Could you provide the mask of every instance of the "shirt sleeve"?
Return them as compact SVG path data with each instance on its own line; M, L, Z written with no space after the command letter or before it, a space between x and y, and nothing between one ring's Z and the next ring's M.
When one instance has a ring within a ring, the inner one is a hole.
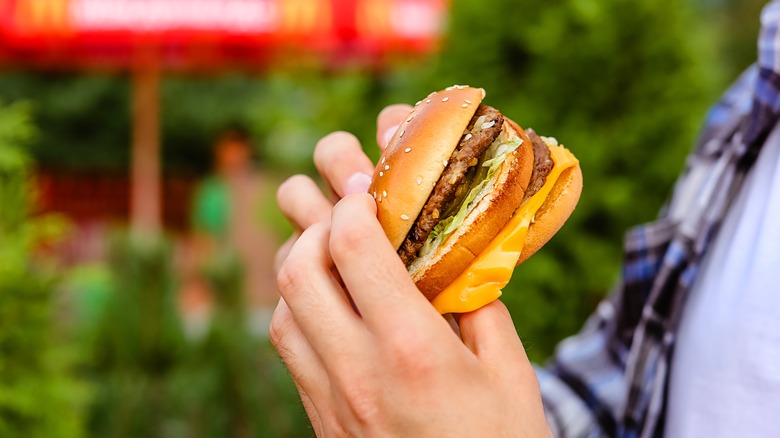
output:
M545 415L554 437L577 437L604 436L597 422L584 401L561 380L556 376L543 368L537 366L536 370L542 392Z
M596 311L590 318L581 332L561 342L552 361L546 367L536 367L547 421L555 437L563 438L576 437L607 437L616 435L616 417L624 401L626 385L624 361L609 343L612 338L611 334L614 329L615 305L612 299L607 299L600 304Z

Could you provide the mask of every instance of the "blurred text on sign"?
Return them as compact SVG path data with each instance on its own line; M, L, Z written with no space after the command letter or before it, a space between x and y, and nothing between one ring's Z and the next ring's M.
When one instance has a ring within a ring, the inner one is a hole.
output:
M448 0L0 0L0 59L1 63L51 67L128 67L137 62L138 52L157 51L162 65L174 69L213 67L214 61L252 66L264 66L274 57L289 51L308 52L344 59L346 55L375 57L387 53L426 53L433 49L443 30Z

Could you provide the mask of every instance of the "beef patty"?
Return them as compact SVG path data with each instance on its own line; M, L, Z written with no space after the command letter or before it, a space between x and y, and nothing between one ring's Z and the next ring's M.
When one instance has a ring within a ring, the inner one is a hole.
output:
M505 120L499 111L489 106L480 105L469 124L457 147L449 159L441 176L407 236L398 251L400 257L404 264L408 265L425 243L433 228L440 222L442 214L448 210L455 197L456 193L468 171L478 164L479 159L500 134Z
M536 134L534 130L529 128L524 131L532 143L534 158L534 167L532 173L530 182L525 194L522 202L524 202L539 191L545 183L548 176L554 165L554 161L552 160L550 151L545 142Z

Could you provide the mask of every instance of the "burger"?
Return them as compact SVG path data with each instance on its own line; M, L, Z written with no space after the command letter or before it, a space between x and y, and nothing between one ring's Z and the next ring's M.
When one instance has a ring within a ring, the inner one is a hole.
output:
M553 138L538 135L531 129L524 129L494 108L481 104L486 95L483 89L456 85L430 95L416 104L385 149L374 172L369 192L376 199L378 220L418 288L440 313L461 313L475 310L498 298L511 277L513 269L542 247L561 227L576 207L582 188L582 175L577 159Z

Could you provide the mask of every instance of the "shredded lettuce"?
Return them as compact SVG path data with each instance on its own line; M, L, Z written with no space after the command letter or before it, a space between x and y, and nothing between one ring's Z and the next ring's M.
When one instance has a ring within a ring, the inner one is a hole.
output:
M478 196L505 160L508 154L515 150L522 144L522 140L517 136L506 138L503 132L488 149L485 154L485 159L482 163L475 177L472 187L455 214L441 220L432 231L420 251L420 256L424 256L444 241L462 224Z

